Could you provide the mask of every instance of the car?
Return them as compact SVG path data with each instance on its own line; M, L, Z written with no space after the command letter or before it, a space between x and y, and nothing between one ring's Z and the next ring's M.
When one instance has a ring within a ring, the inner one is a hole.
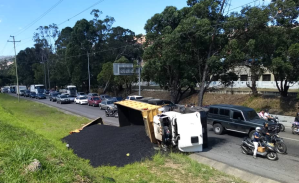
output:
M30 97L31 98L35 98L36 97L36 93L34 92L30 92L29 98Z
M30 92L31 94L30 90L26 90L24 93L24 97L30 97Z
M68 95L63 95L61 94L56 97L57 104L63 104L70 103L70 101L68 97L66 96Z
M111 96L103 94L103 95L98 96L102 99L100 100L108 100L112 98Z
M103 100L99 105L100 110L104 110L108 108L111 110L112 110L117 106L114 105L114 101L110 100Z
M167 108L168 111L173 111L173 110L178 108L178 106L172 102L168 100L162 100L163 104L164 107Z
M70 94L64 93L61 95L66 95L69 99L71 103L74 102L75 98L75 97L68 95Z
M19 94L20 96L24 96L26 90L20 90Z
M88 93L87 97L88 96L100 96L96 93Z
M100 104L102 100L98 97L96 96L89 96L88 99L88 106L93 106L94 107L99 106L99 102Z
M124 100L138 100L144 98L142 96L134 95L133 96L129 96Z
M38 99L46 99L46 95L43 93L37 93L35 98Z
M255 110L251 108L242 106L230 105L221 104L217 105L210 105L208 108L208 116L207 120L208 124L212 125L215 134L221 135L225 130L229 131L233 131L239 133L248 134L250 138L252 138L256 127L263 127L263 123L266 122L264 119L260 119Z
M121 97L113 97L109 100L112 100L116 102L121 101L124 99Z
M88 100L87 97L76 97L74 101L76 104L82 104L80 105L84 104L88 104Z
M49 98L50 101L54 102L58 99L56 99L58 95L62 94L58 92L52 92L54 93L50 93Z
M85 97L87 95L83 92L77 92L77 97Z
M148 100L148 104L160 106L164 106L162 105L164 104L162 100L158 99L150 99L152 100Z
M8 93L8 88L3 87L2 89L1 87L1 93Z

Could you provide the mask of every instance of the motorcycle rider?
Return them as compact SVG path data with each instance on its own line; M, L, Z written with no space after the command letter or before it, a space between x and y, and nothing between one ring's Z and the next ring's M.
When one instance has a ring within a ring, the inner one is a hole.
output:
M299 122L299 111L296 115L295 120L295 122Z
M265 116L265 114L264 110L261 110L259 114L260 118L267 120L269 119Z
M256 127L256 132L254 134L253 145L254 143L254 149L253 158L256 158L257 150L258 150L258 146L260 139L261 135L260 134L261 128L260 127Z
M268 113L268 109L266 109L264 115L266 119L267 117L267 120L272 121L270 120L274 120L274 118L270 116L269 111Z

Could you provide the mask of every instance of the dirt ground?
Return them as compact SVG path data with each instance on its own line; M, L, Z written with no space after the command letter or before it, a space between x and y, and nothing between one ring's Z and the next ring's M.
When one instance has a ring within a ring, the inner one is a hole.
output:
M265 96L253 97L249 95L245 94L219 94L205 93L204 98L203 105L222 104L238 105L250 107L258 111L262 109L269 109L271 114L284 115L293 116L299 111L298 106L298 102L295 97L282 98L278 96ZM152 97L162 99L170 100L170 96L169 92L151 91L141 91L141 95L145 97ZM182 100L181 100L180 104L197 104L198 97L196 93L193 95L188 97ZM132 95L138 95L138 92L133 92Z

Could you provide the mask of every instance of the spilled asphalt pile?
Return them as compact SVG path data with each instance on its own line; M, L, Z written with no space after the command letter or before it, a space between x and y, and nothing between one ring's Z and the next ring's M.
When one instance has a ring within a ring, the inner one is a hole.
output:
M147 158L151 158L155 153L153 146L146 134L144 126L136 126L118 127L102 125L94 125L87 127L79 133L72 134L61 140L69 144L69 147L73 149L75 154L82 158L90 160L90 164L94 167L102 166L105 165L122 167L128 164L136 162L141 161Z

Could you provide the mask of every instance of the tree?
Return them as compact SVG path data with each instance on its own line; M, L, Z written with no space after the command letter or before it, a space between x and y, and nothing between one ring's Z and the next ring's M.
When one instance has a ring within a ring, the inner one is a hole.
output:
M277 0L272 2L269 6L270 14L270 18L272 26L268 28L268 36L272 38L267 42L267 46L265 50L264 59L266 63L268 68L273 72L276 85L282 97L286 97L290 86L291 85L299 80L298 75L298 66L299 64L297 56L299 52L297 45L299 38L299 31L297 19L299 14L299 1L295 0Z
M230 43L226 47L227 57L229 62L233 63L237 66L244 66L250 68L251 78L251 85L248 81L246 84L251 90L253 95L256 96L258 95L257 87L256 83L264 72L264 64L263 56L269 40L268 31L269 13L269 9L266 7L248 7L243 8L240 13L232 13L230 17L228 18L228 22L225 26L225 30L230 36Z
M193 75L196 71L193 60L189 59L188 48L189 45L184 45L184 38L180 36L180 32L176 30L184 17L186 16L188 9L177 10L175 7L166 7L164 11L159 14L155 14L152 18L148 20L145 26L146 34L145 52L144 53L143 58L146 62L144 67L142 76L148 80L150 79L160 84L160 86L170 91L172 102L177 103L181 100L182 97L190 88L195 86L196 80Z

